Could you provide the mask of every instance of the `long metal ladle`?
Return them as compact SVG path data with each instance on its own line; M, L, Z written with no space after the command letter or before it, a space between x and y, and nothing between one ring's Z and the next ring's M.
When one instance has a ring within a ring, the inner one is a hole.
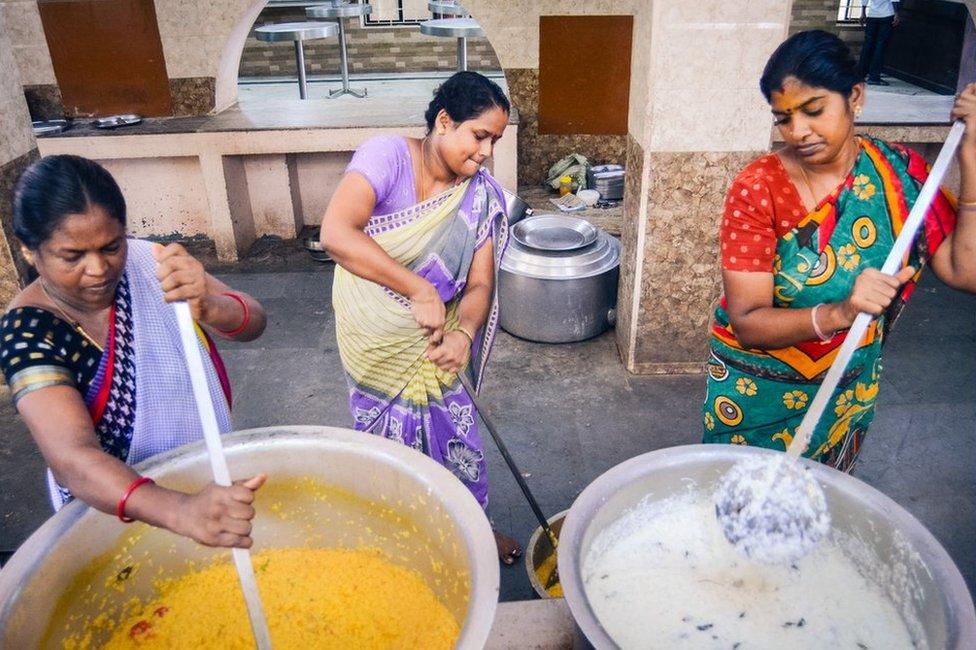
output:
M499 450L508 467L522 491L552 548L554 554L558 545L558 539L550 527L548 521L502 439L498 433L487 411L479 404L476 392L462 369L458 374L460 382L466 391ZM558 582L558 569L554 569L553 573L547 578L545 586L547 589Z

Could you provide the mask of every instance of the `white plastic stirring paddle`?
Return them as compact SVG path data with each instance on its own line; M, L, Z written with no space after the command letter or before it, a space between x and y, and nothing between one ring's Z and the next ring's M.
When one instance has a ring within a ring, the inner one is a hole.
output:
M787 450L787 458L772 456L750 459L736 464L720 482L715 498L716 512L726 538L751 557L768 562L794 561L810 550L829 530L829 517L822 487L795 461L808 446L817 425L873 318L869 313L859 313L855 319L821 385L803 417ZM941 184L965 131L965 123L957 122L953 126L889 254L880 270L892 276L901 268L905 257Z
M221 442L219 429L198 343L198 339L189 305L184 300L173 304L179 326L180 334L210 462L215 483L222 486L231 486L231 480ZM260 597L249 550L235 547L232 553L244 596L256 645L259 650L271 650L270 637Z

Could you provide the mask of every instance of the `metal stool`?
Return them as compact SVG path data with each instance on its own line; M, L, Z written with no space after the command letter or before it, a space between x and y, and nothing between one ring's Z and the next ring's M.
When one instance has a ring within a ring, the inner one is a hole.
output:
M336 23L320 22L295 22L261 26L255 29L256 36L260 41L271 42L294 41L300 96L302 100L307 99L307 85L304 58L303 42L309 40L333 37L339 35L339 27Z
M330 98L345 94L350 94L359 98L366 97L367 89L353 90L349 86L348 63L345 28L342 19L369 15L372 11L372 6L368 4L350 3L351 4L338 3L328 4L314 6L306 8L306 15L310 18L317 18L336 19L339 31L340 63L342 82L342 88L330 91Z
M457 71L467 70L467 38L485 36L484 32L478 23L473 18L446 18L426 21L420 24L420 29L423 34L431 36L457 38Z
M451 0L430 0L428 3L428 9L435 18L448 17L468 17L469 13L463 6Z

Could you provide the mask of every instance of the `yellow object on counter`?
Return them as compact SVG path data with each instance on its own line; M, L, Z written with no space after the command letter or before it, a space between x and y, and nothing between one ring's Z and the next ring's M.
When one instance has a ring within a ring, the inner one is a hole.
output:
M568 194L572 193L572 184L573 180L571 176L565 175L559 178L560 183L559 192L560 196L564 196Z
M459 624L426 584L419 573L391 563L377 550L311 549L295 548L263 551L252 556L273 645L276 650L372 648L423 649L452 648L459 635ZM233 565L222 563L160 583L159 597L120 624L105 648L254 648L247 613Z

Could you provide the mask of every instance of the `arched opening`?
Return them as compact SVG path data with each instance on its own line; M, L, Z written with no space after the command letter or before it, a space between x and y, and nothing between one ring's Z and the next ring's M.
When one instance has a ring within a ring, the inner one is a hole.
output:
M457 39L423 34L419 25L435 16L427 6L427 1L384 0L369 3L371 10L368 15L341 19L344 29L350 85L355 89L366 89L366 98L348 96L334 97L333 108L363 111L373 106L371 99L395 98L404 107L412 105L412 98L427 100L438 83L457 70ZM217 80L216 107L218 111L237 102L242 106L257 106L264 102L298 100L297 67L293 41L263 42L256 37L255 29L262 26L318 20L306 16L306 9L322 3L285 0L271 0L253 5L236 25L224 51ZM341 87L341 57L339 37L332 36L305 41L303 46L309 101L329 99L329 91ZM467 38L467 68L489 76L504 87L505 77L499 59L487 36Z

